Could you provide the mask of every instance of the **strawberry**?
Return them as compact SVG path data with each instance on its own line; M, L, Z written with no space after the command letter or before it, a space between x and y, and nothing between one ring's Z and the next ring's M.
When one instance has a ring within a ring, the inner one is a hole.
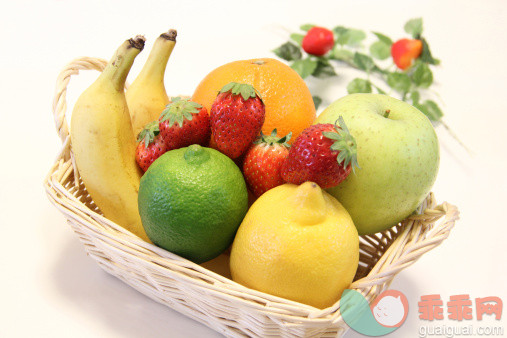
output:
M198 144L203 146L207 146L209 142L211 133L209 116L206 108L195 102L177 97L172 99L172 101L161 114L159 120L159 124L160 134L166 143L167 151L184 147L194 144Z
M297 138L292 145L288 156L281 169L281 176L286 183L301 184L307 181L312 181L316 183L323 189L330 188L336 186L344 180L355 167L358 167L357 158L357 146L355 140L348 130L342 117L340 115L339 122L339 126L335 124L319 124L313 125L305 129Z
M144 129L139 133L137 141L139 142L136 151L136 161L140 168L145 172L146 172L150 165L159 157L166 152L167 148L164 140L159 133L159 126L158 121L152 121L146 125Z
M421 40L417 39L408 39L404 38L406 39L401 39L392 44L391 49L391 54L394 62L399 69L405 70L413 64L414 60L418 58L421 54L423 49L423 44Z
M283 180L280 173L280 169L282 164L285 160L289 153L289 146L287 143L290 139L291 133L281 138L277 137L276 129L274 129L271 135L267 136L262 133L248 150L245 156L242 168L245 179L249 188L256 197L258 197L267 191L277 186L284 184Z
M214 142L219 150L232 159L236 159L246 151L258 135L264 122L265 114L265 107L263 102L256 90L251 85L232 82L222 88L212 105L210 112L211 126Z
M328 29L321 27L312 27L305 35L302 41L302 46L303 50L309 54L317 56L323 56L333 48L334 44L334 37L333 32Z

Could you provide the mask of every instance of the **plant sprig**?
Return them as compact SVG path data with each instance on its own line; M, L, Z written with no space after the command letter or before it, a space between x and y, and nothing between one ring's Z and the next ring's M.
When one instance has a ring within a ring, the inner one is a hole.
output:
M428 116L431 121L439 122L443 116L443 112L435 101L428 99L422 100L433 83L433 74L431 67L440 64L439 60L433 57L428 44L423 35L423 23L421 17L407 21L404 27L405 32L409 34L415 39L421 40L424 49L412 66L405 70L393 69L393 64L388 62L391 57L391 47L394 41L386 35L378 32L370 32L376 39L368 47L363 44L368 36L366 32L358 29L341 26L337 26L332 29L335 36L335 43L333 49L324 56L316 56L305 53L301 46L305 32L316 25L306 24L300 27L302 33L294 33L290 35L290 40L272 51L279 57L289 62L291 67L299 73L302 78L312 76L318 78L326 78L337 76L334 64L341 63L364 72L366 76L352 79L347 86L348 93L370 93L374 92L385 94L397 93L399 98L415 106ZM322 101L319 96L314 96L314 102L317 108Z

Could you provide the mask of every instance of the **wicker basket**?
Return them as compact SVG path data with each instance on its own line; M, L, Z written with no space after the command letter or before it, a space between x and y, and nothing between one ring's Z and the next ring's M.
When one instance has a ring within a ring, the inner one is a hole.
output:
M249 289L227 278L227 256L222 255L217 262L218 270L211 265L198 265L146 242L104 217L91 199L75 169L71 148L68 126L65 115L67 86L72 75L78 74L80 70L94 69L100 71L104 68L106 60L85 57L74 60L65 67L58 77L54 102L54 113L55 121L63 146L44 183L49 200L61 211L84 245L86 251L103 269L149 297L174 309L227 336L245 336L266 337L270 336L327 337L343 335L348 329L341 316L339 302L323 310ZM431 193L414 214L395 227L375 235L361 236L360 241L360 265L353 283L350 288L360 291L370 303L389 286L396 274L413 263L422 255L440 244L448 235L459 215L457 208L447 203L436 205L434 197ZM223 270L221 274L211 271Z

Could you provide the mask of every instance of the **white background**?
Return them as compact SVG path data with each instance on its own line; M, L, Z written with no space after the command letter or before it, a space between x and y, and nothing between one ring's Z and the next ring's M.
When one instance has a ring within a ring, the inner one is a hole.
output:
M418 319L417 302L422 295L436 293L446 302L452 294L469 294L471 298L499 295L507 303L506 242L507 163L505 146L507 142L506 55L507 2L503 1L288 1L105 1L8 1L0 10L1 51L0 74L0 121L2 140L0 175L0 268L0 337L159 337L210 337L219 335L206 327L151 300L104 272L85 254L81 244L61 215L48 201L43 190L42 183L61 145L53 123L51 108L55 81L60 69L73 58L79 56L96 56L108 59L123 40L141 33L148 37L147 50L156 36L170 28L178 29L178 43L167 68L166 85L169 94L191 94L202 77L215 67L232 60L274 56L270 51L282 43L303 23L314 23L331 28L338 25L382 32L395 39L405 37L402 26L410 18L423 17L426 37L435 56L441 59L441 66L434 70L435 87L442 99L446 121L475 154L469 156L441 127L437 130L441 141L441 166L438 179L433 189L439 202L446 201L459 206L461 219L443 245L425 255L414 265L401 272L391 286L407 295L411 307L405 324L391 336L414 337L421 326L443 326L486 325L505 326L505 312L501 321L488 320L457 323L446 321L428 323ZM352 75L340 69L342 76L333 79L332 84L312 80L311 91L322 93L326 104L346 94L345 87ZM71 101L96 77L96 73L89 72L72 81L69 91ZM147 55L146 50L138 57L131 74L137 75ZM359 337L353 331L346 337Z

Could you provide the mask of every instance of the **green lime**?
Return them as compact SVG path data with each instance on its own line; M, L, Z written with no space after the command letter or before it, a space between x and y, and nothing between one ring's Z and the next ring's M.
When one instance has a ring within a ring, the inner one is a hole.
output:
M147 235L154 244L197 263L201 263L215 258L230 246L237 230L246 213L248 205L248 197L246 185L242 173L232 160L218 151L195 145L189 147L168 151L153 163L141 179L138 198L140 216Z

